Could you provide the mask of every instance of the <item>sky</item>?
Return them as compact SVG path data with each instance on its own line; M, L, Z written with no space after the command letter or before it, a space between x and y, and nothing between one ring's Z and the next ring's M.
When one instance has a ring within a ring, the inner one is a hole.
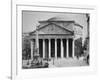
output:
M39 25L38 21L41 21L50 19L50 18L58 16L66 18L68 20L73 20L77 23L83 26L83 32L84 34L82 35L86 36L87 34L87 23L86 14L78 13L69 13L65 12L67 13L61 13L49 12L45 12L41 11L43 12L35 11L23 11L22 14L22 19L23 29L23 33L31 32L35 30L37 25Z

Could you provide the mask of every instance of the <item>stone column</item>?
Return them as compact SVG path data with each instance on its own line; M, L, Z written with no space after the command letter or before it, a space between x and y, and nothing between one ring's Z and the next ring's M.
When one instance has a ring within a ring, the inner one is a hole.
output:
M33 60L33 41L31 39L31 60Z
M43 39L43 58L45 58L45 39Z
M67 52L66 50L67 57L68 59L69 55L69 50L68 39L66 39L66 48Z
M57 58L57 39L55 39L55 58Z
M74 59L75 56L74 49L75 43L74 45L74 40L73 38L72 45L72 56Z
M38 53L40 57L40 55L39 52L40 54L39 49L39 44L40 46L39 42L39 38L38 41L38 48L37 48L38 50L37 54Z
M63 45L63 39L61 39L61 58L65 57L64 56L64 51L63 48L64 50Z
M51 40L49 38L49 58L51 58Z

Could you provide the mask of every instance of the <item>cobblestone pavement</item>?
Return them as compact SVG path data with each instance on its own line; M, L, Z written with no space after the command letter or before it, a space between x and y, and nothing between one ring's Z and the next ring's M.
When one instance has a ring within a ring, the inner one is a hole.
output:
M84 61L84 60L80 58L81 59L78 59L74 58L76 59L70 58L66 59L59 59L51 60L49 63L49 67L67 67L80 66L87 66L89 65L85 62L87 61Z
M62 58L64 59L58 58L60 59L51 59L51 61L48 61L49 65L49 68L62 67L70 67L77 66L75 67L80 66L88 66L88 64L86 63L87 62L82 59L84 58L78 58L80 59L74 58ZM23 64L21 65L29 67L32 65L28 65L27 64L28 61L29 63L30 64L31 60L27 61L29 60L23 60Z

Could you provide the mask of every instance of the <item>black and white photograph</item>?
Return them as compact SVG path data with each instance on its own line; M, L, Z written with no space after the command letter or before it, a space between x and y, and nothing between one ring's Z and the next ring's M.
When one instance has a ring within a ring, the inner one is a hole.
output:
M36 11L23 10L22 13L22 69L27 69L46 68L51 68L70 67L74 67L89 66L90 64L89 44L89 38L90 40L89 32L90 26L89 28L90 18L90 14L88 13L82 13L66 12L62 12Z
M1 35L0 47L1 45L0 51L1 55L0 59L1 63L0 68L0 80L100 80L100 27L100 1L98 0L1 0L0 9L1 13L0 15L1 23L0 22L1 29L0 33Z

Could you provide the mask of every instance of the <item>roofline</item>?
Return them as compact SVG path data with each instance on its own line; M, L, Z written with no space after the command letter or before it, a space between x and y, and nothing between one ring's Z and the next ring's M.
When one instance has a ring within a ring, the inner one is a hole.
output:
M50 23L48 24L43 26L37 29L38 30L50 24L52 23ZM30 34L36 32L36 30L33 30L35 31L28 33Z
M64 29L69 32L73 33L74 32L67 29L66 28L61 26L54 23L51 24L53 24Z
M79 25L81 24L75 23L73 24L80 27L83 29L83 26Z
M74 20L64 21L63 20L51 21L45 20L47 21L39 21L39 23L44 22L70 22L74 23L75 21Z
M39 29L46 27L48 25L53 24L57 26L66 30L67 31L72 33L73 35L73 31L71 31L61 26L51 22L51 23L48 24L44 26L37 29L37 30L41 30ZM34 31L29 33L30 34L37 32L36 31L35 29Z
M50 21L46 20L48 21L39 21L39 23L44 22L71 22L78 26L80 26L82 28L84 27L82 26L74 21L75 20L65 21Z

